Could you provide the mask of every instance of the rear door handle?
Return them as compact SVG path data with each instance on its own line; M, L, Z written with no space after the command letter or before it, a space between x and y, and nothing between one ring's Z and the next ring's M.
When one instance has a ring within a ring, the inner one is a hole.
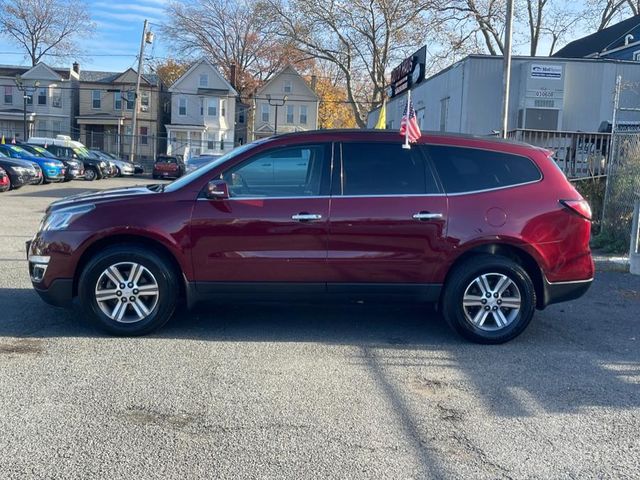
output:
M431 213L426 211L422 211L417 213L413 214L412 218L418 220L423 221L427 220L440 219L444 218L442 213Z
M303 222L317 220L323 219L321 214L312 214L304 212L303 212L296 214L292 215L292 220Z

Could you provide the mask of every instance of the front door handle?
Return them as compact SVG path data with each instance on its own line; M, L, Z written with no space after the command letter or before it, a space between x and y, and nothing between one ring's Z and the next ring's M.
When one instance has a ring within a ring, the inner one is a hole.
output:
M413 214L412 219L423 221L437 219L442 219L444 214L440 213L431 213L427 211L423 211Z
M292 220L303 222L317 220L323 219L321 214L312 214L304 212L303 212L296 214L292 215Z

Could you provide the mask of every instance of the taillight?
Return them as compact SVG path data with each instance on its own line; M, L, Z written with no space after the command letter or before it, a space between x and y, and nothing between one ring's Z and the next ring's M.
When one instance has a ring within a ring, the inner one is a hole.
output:
M590 221L591 221L592 217L592 212L590 206L586 200L582 199L583 200L560 200L561 204L572 212Z

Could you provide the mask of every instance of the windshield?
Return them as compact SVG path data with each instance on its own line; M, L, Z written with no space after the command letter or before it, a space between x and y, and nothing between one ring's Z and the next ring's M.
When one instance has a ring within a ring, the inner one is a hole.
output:
M73 148L74 153L80 158L85 159L89 158L92 159L98 158L92 155L91 155L89 151L83 148Z
M172 192L177 190L192 182L194 180L206 174L219 165L263 143L266 140L259 140L243 145L234 149L203 167L185 175L167 185L164 191L168 192Z
M57 158L53 154L42 147L38 146L29 146L27 147L22 147L27 150L31 151L35 154L42 157L51 158Z
M15 145L9 145L6 147L14 153L16 158L24 158L33 157L30 153L23 149Z

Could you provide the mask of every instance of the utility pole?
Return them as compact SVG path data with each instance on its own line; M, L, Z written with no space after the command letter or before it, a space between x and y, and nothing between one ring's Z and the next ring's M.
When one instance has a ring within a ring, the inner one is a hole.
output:
M511 64L512 25L513 23L513 0L507 0L505 39L503 58L503 94L502 117L502 121L501 134L502 138L507 138L508 128L508 116L509 100L510 86Z
M270 106L275 106L275 119L274 132L274 136L277 135L278 121L278 108L285 105L287 100L288 100L288 96L286 95L280 100L272 99L271 95L267 93L266 97Z
M131 144L130 161L133 162L135 158L136 151L137 129L137 114L139 105L140 87L144 58L145 43L153 43L153 33L147 30L148 24L148 20L145 19L144 22L139 54L136 87L134 98L134 103L132 117L132 131Z

